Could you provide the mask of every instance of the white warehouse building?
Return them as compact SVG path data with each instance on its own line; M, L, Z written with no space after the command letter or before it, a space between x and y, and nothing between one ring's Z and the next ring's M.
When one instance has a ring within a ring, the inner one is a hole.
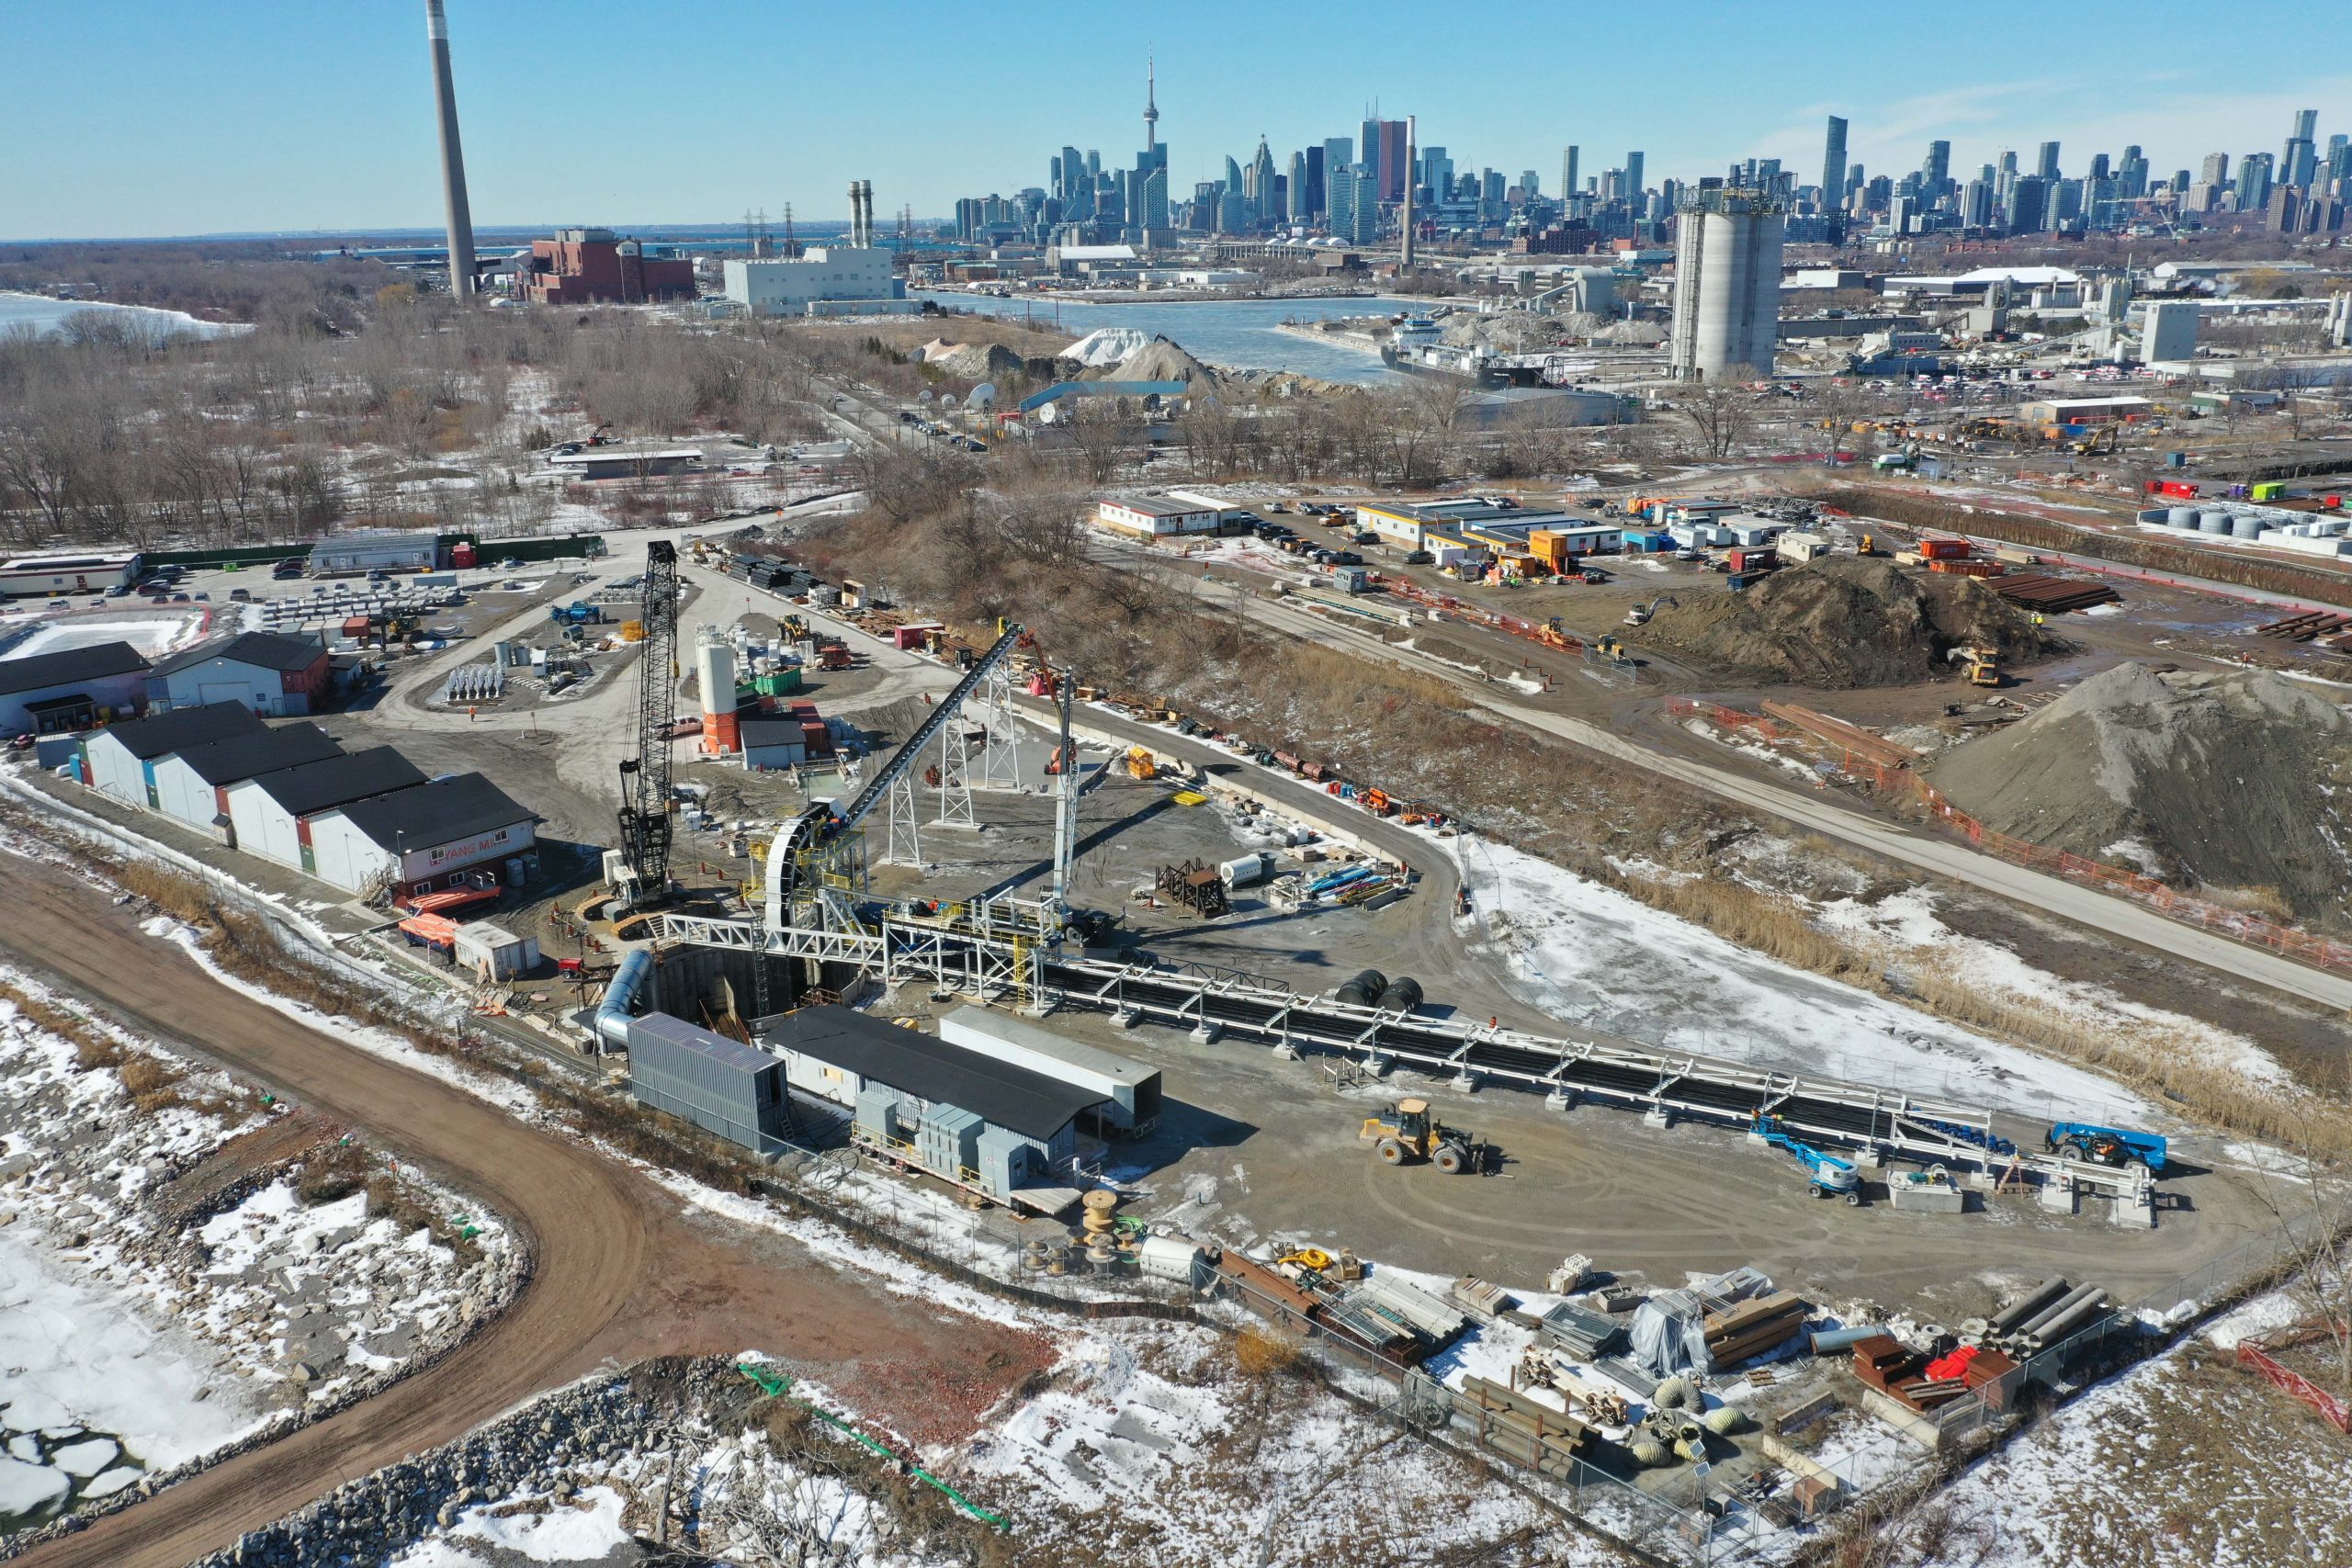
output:
M729 260L723 263L724 295L753 317L800 316L847 313L911 313L920 310L920 302L906 299L903 280L893 276L893 252L878 247L819 246L809 248L801 259Z
M456 886L475 871L501 872L509 860L537 861L536 816L477 773L446 777L324 809L306 821L305 871L347 892L359 893L386 879L396 895L404 895Z

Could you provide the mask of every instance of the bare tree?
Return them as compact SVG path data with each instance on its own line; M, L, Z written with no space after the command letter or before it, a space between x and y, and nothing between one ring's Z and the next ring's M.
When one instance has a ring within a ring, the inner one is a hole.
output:
M1747 442L1757 425L1758 398L1743 383L1761 378L1760 373L1753 367L1728 367L1721 378L1691 383L1676 390L1678 408L1688 426L1696 456L1713 460L1725 459Z

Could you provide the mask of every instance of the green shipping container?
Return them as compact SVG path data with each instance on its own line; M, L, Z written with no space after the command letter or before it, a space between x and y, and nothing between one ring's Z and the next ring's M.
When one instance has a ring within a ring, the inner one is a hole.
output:
M2267 501L2280 498L2285 493L2285 484L2279 480L2255 484L2252 490L2252 499L2256 501Z

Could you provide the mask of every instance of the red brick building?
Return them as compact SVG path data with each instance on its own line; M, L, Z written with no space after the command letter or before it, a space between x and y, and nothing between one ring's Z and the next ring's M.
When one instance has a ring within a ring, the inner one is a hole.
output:
M646 258L640 242L622 239L604 228L571 228L559 231L553 239L533 242L530 269L522 281L523 297L535 303L563 305L599 302L634 303L672 299L692 299L697 293L691 259Z

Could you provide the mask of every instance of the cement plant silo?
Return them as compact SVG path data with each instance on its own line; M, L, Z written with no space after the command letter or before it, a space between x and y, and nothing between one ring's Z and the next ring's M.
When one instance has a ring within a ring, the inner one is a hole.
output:
M735 754L741 751L741 736L737 710L733 649L722 632L706 626L699 636L695 659L698 689L703 711L701 750L711 755Z
M1785 212L1778 199L1764 191L1708 186L1690 193L1678 210L1675 283L1669 362L1671 372L1683 378L1720 379L1736 367L1753 367L1764 376L1771 373L1777 337Z

